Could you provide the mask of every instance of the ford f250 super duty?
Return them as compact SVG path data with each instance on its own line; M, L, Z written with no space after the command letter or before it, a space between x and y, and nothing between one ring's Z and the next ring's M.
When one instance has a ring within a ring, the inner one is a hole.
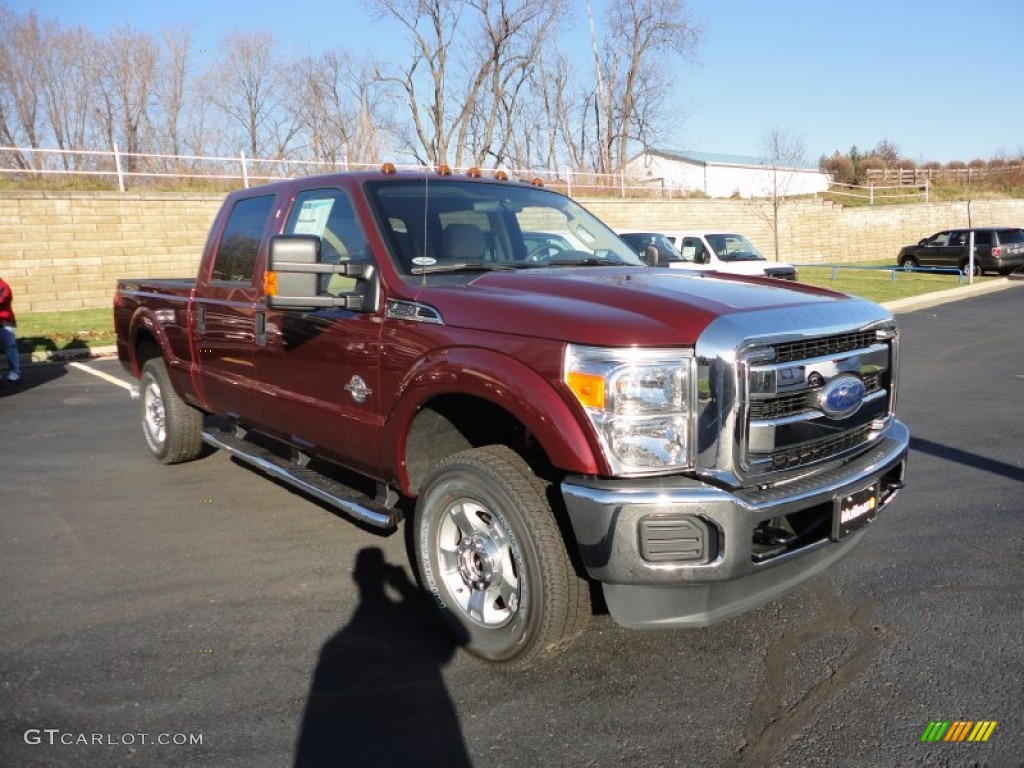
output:
M611 231L573 200L537 184L451 172L398 173L386 164L381 170L292 180L231 193L213 223L195 280L121 280L113 303L120 361L136 378L144 440L155 457L166 464L196 459L206 442L371 526L394 529L408 512L418 577L468 649L486 660L523 665L567 645L591 617L591 584L600 583L611 616L628 628L701 626L734 616L792 590L851 551L903 485L909 431L895 417L900 338L891 314L869 301L776 280L650 268Z

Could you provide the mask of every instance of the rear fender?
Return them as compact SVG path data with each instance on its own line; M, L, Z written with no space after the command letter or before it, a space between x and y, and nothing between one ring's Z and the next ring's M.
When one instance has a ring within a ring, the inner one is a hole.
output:
M192 364L188 340L190 336L188 318L184 316L188 311L187 306L176 309L165 308L156 310L146 306L140 306L133 315L129 327L129 337L131 371L137 377L141 376L142 367L152 355L146 356L139 354L149 338L159 347L160 355L165 362L171 382L179 396L193 404L198 404L192 390ZM168 327L172 327L179 340L177 344L173 343L168 332ZM158 312L173 313L173 318L158 318Z

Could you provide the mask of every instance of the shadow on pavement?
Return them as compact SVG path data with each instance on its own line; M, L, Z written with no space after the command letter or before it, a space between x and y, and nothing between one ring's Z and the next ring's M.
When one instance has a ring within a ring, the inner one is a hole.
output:
M27 390L44 384L66 375L66 366L61 364L46 364L42 365L21 365L21 378L15 382L7 381L7 369L5 365L0 376L0 398L11 397Z
M386 562L380 548L368 547L358 553L354 575L361 601L350 622L323 645L310 690L295 753L295 768L322 766L471 766L455 711L440 672L456 651L456 643L440 624L428 595L410 582L403 568Z
M965 451L961 449L912 436L910 443L911 449L917 451L950 461L954 463L993 473L1020 482L1024 482L1024 468Z

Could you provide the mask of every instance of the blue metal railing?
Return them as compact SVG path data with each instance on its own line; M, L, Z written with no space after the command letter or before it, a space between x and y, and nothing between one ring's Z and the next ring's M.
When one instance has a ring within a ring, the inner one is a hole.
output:
M815 263L805 263L793 264L798 268L826 268L831 270L831 280L836 281L838 270L864 270L887 271L891 272L891 282L895 282L897 273L948 274L957 274L957 285L962 284L965 273L956 268L926 267L904 267L896 265L884 265L856 266L845 264L834 264L819 262Z

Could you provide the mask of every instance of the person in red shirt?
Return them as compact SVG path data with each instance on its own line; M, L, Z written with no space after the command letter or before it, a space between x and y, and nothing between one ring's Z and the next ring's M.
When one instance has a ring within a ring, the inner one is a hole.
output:
M7 381L17 381L20 377L20 365L16 339L16 319L12 308L13 300L12 288L0 277L0 340L5 348L9 365L7 377Z

